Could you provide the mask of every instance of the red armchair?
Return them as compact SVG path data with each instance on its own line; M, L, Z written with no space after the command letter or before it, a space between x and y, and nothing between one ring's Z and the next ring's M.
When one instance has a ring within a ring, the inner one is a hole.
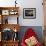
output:
M32 29L32 28L27 29L27 31L25 32L24 37L22 38L21 46L41 46L40 42L37 39L36 37L37 37L36 33ZM32 44L33 44L33 42L36 42L36 44L33 45L31 45L31 42L29 42L30 40L36 39L32 42ZM29 43L30 45L27 45ZM29 39L31 39L29 40ZM25 41L27 41L25 42Z

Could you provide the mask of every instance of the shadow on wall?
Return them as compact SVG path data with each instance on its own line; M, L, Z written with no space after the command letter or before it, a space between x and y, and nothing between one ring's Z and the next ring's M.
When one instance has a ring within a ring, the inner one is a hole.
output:
M33 32L36 32L38 38L41 43L43 43L43 33L42 26L21 26L20 29L19 33L19 37L20 43L22 39L26 30L29 28L31 28L35 31Z

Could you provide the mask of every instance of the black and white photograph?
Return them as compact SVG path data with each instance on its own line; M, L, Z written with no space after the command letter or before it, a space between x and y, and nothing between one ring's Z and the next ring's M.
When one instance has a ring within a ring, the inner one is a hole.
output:
M24 8L23 11L23 18L28 19L35 19L36 17L36 8Z

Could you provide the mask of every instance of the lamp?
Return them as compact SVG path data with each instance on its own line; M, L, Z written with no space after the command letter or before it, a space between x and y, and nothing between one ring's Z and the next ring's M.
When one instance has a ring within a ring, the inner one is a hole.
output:
M16 1L18 0L15 0L15 8L17 3Z

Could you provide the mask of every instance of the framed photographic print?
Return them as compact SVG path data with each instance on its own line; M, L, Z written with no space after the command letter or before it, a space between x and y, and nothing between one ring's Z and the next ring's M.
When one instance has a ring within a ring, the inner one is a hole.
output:
M9 10L2 10L2 15L9 15Z
M23 18L26 19L35 19L36 17L36 8L24 8L23 11Z

